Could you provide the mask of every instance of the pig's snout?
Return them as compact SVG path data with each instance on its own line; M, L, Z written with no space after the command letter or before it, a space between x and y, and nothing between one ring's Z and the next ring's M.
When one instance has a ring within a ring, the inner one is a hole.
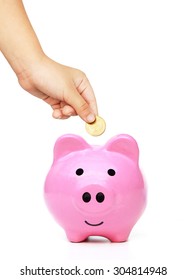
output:
M92 184L94 185L89 185L82 188L78 190L74 197L74 202L79 209L88 212L97 213L104 212L110 209L114 203L114 194L113 190L99 185L96 185Z
M82 200L86 203L90 202L90 201L92 198L91 194L89 192L85 192L82 196ZM98 192L95 197L95 198L98 203L102 203L104 201L105 197L105 196L102 192Z

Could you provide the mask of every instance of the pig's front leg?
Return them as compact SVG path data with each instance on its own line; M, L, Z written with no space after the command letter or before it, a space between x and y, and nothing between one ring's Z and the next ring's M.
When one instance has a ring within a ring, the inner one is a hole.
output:
M109 234L108 234L107 238L112 242L126 242L128 239L130 232L130 230L127 231L117 232Z
M88 237L88 235L85 235L85 233L80 232L82 233L76 231L76 232L74 231L70 231L66 233L67 237L69 241L74 242L76 243L85 241Z

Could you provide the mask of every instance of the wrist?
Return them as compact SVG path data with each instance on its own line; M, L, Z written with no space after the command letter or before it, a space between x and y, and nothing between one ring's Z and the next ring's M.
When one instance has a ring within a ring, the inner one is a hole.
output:
M12 67L19 81L23 80L27 80L31 77L32 77L34 72L46 57L45 53L41 50L39 50L32 53L33 54L29 53L28 55L23 56L20 58L15 58L13 65L13 67Z

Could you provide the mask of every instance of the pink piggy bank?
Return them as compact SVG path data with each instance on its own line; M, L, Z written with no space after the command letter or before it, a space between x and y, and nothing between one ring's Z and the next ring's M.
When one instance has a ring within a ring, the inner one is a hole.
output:
M107 238L113 242L121 242L126 241L133 227L141 215L145 207L146 201L146 189L144 185L144 181L138 165L139 150L136 142L131 136L123 134L116 136L111 139L103 146L91 146L81 137L69 134L61 137L57 140L54 149L54 160L45 182L45 200L50 211L56 220L64 229L69 240L73 242L82 242L90 236L102 236Z

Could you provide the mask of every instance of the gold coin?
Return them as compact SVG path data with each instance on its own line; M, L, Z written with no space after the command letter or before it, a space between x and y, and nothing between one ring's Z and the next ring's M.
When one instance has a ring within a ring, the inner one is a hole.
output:
M106 128L106 124L103 118L102 118L98 116L96 116L96 118L94 122L92 123L86 123L85 127L87 132L91 135L94 136L98 136L104 133L104 132Z

